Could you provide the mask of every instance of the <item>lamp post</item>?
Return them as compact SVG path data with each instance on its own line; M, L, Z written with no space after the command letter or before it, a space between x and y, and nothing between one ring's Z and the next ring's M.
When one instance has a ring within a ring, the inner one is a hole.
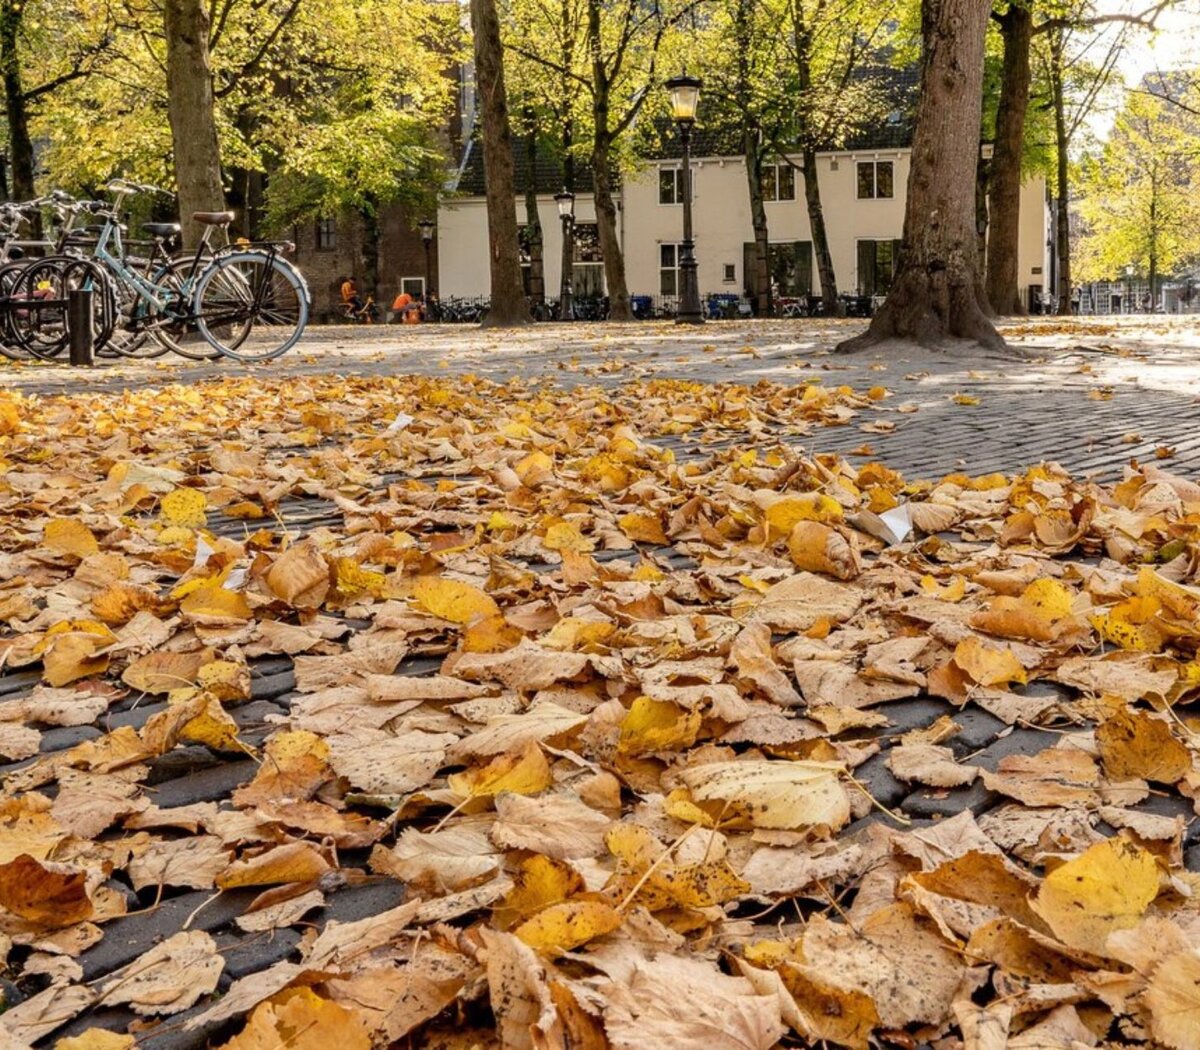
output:
M565 188L554 197L562 225L562 250L559 307L559 321L573 321L572 285L573 257L573 220L574 194Z
M434 220L426 218L418 222L424 249L425 263L424 281L425 285L425 298L428 303L433 293L432 282L431 249L435 228Z
M670 95L672 116L679 127L683 149L683 236L678 263L680 283L678 308L676 318L676 324L703 324L703 316L700 302L692 225L692 191L690 165L690 134L695 121L702 81L684 73L666 81L665 86Z
M1135 270L1134 265L1131 263L1125 267L1126 285L1126 294L1127 298L1126 313L1133 313L1132 288L1133 277Z

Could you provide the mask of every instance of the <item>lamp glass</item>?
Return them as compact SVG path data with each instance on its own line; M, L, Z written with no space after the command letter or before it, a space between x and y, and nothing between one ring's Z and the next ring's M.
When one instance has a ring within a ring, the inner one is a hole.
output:
M666 81L665 85L670 97L673 120L680 123L691 123L695 121L698 107L698 103L702 81L684 74Z
M573 212L574 195L568 191L565 190L560 193L555 195L554 199L557 205L559 217L562 219L570 218Z
M431 240L433 236L434 224L432 220L424 219L418 222L419 229L424 240Z

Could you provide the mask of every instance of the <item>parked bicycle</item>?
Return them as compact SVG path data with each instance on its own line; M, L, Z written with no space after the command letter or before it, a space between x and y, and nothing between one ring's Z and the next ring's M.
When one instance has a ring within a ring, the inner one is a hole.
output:
M32 356L49 360L68 344L67 307L72 291L88 291L92 295L94 343L97 350L150 358L169 351L197 360L222 356L249 362L269 361L287 352L301 338L309 317L312 300L302 274L283 256L294 248L287 242L237 240L218 247L212 244L213 234L227 229L234 217L232 212L196 212L191 218L205 229L198 247L186 253L170 251L181 229L177 223L147 223L143 228L150 239L135 245L147 254L132 254L120 216L128 197L165 192L157 188L119 179L108 184L113 201L75 201L60 191L0 215L0 223L14 227L30 208L49 208L59 221L60 232L49 255L0 264L0 351L11 357Z

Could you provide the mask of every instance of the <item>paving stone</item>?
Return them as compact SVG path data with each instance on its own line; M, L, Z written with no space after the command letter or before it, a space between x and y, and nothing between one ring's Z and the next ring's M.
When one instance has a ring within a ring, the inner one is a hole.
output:
M1024 727L1004 727L1007 731L971 758L971 763L992 772L996 770L1000 760L1011 755L1033 755L1055 745L1059 739L1059 735L1040 730Z
M41 754L48 754L68 749L88 740L96 739L103 735L102 731L91 725L58 727L43 731L39 744L39 750Z
M254 699L270 699L289 692L295 689L295 676L293 671L286 670L262 677L251 679L251 694Z
M957 716L955 708L948 702L934 697L918 697L916 698L894 701L881 706L877 710L888 718L891 725L881 730L880 735L884 737L893 737L912 730L927 727L943 715Z
M390 878L383 881L345 887L335 893L328 899L326 907L319 917L322 926L329 921L350 922L391 909L404 902L408 895L407 886Z
M292 927L261 934L248 935L232 930L220 933L214 938L225 961L225 968L221 976L221 988L227 988L229 983L247 975L264 969L291 956L301 942L302 932Z
M214 897L215 891L193 891L162 901L156 909L114 920L104 924L104 938L80 957L86 981L122 967L161 941L181 930L188 917L194 915L189 928L211 932L227 925L242 914L258 893L254 888L224 892Z
M150 772L145 781L146 785L152 787L169 781L188 776L193 773L223 764L222 758L206 747L199 745L176 747L176 748L164 754L151 759L149 763Z
M1183 856L1184 866L1187 870L1195 872L1200 872L1200 843L1186 850Z
M917 817L949 817L967 809L978 815L991 807L999 797L986 788L978 778L972 785L951 789L924 787L906 797L900 805L905 813Z
M952 718L962 729L946 743L960 759L989 746L1008 727L1006 723L983 709L972 705L966 707L953 713Z
M256 763L249 759L229 761L163 782L146 795L159 806L168 808L200 801L219 801L227 798L234 789L253 778L257 769Z
M853 773L875 800L887 807L894 807L909 793L910 787L899 780L892 774L886 763L888 751L884 750L872 756L854 769Z

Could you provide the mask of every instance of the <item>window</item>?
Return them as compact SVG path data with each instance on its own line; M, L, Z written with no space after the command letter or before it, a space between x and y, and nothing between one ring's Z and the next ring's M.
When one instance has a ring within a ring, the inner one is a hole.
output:
M872 161L857 163L857 198L862 199L891 199L894 195L893 161Z
M659 173L659 203L669 205L682 204L684 197L684 176L681 169L673 168L660 168Z
M315 241L316 249L326 251L335 249L337 240L336 227L336 221L332 218L323 218L316 221Z
M677 295L679 285L678 276L679 244L659 244L660 262L660 280L659 295L672 297Z
M724 264L723 271L723 283L736 283L736 268L734 264Z
M794 298L811 294L813 287L813 255L811 242L804 241L769 243L768 264L768 277L773 295L777 297ZM749 298L754 298L757 293L756 285L757 259L755 242L745 242L743 248L744 293Z
M603 297L604 291L603 257L600 247L598 227L597 223L577 223L574 228L574 257L572 279L572 294L579 299Z
M409 295L415 299L424 299L425 283L424 277L403 277L400 282L400 291Z
M875 296L886 296L889 292L893 281L900 242L896 240L859 240L858 245L858 289L860 295Z
M764 168L762 184L763 201L786 201L795 200L796 196L795 171L789 164L778 164Z

